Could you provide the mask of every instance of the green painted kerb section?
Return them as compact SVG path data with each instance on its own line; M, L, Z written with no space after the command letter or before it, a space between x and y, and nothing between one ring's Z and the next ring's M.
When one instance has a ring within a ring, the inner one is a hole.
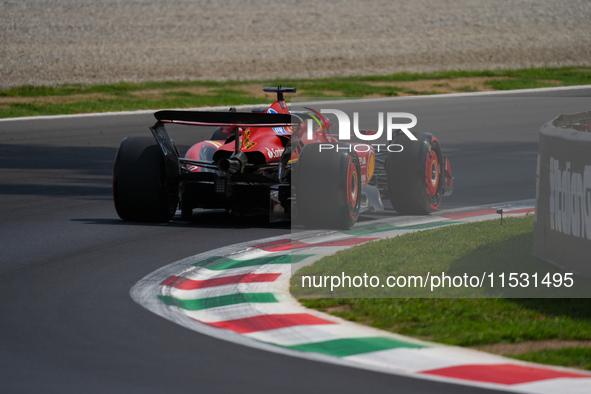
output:
M273 294L274 293L240 293L234 294L198 299L180 299L170 296L159 295L158 298L167 305L176 306L184 310L195 311L217 307L245 303L274 303L279 302Z
M202 260L192 265L196 267L201 267L216 271L229 269L271 264L295 264L313 255L298 255L287 254L282 255L263 257L245 260L236 260L225 257L215 256Z
M338 357L343 357L372 352L397 348L425 348L425 346L405 342L385 337L364 337L360 338L348 338L290 346L285 346L286 348L308 352L312 352L325 354Z

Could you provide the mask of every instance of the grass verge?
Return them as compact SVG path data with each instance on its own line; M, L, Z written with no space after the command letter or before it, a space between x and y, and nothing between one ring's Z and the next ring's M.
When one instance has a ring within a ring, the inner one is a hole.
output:
M396 298L342 297L338 298L301 298L302 305L378 328L433 341L459 346L476 347L494 344L521 344L522 352L518 354L508 351L499 353L526 360L589 369L589 356L591 349L591 298ZM532 256L533 230L533 215L522 218L511 218L501 227L498 221L472 223L413 233L341 251L297 272L292 279L292 291L296 296L309 295L301 286L301 276L321 271L327 275L345 273L350 276L366 273L378 276L395 273L445 270L446 273L457 274L471 269L475 272L492 263L497 273L502 270L524 272L534 266L545 271L555 272L555 268L544 265ZM564 349L545 350L537 345L567 341ZM576 277L577 284L588 289L591 281ZM568 341L577 341L581 347L569 351ZM437 256L437 262L433 263L433 256Z
M546 349L537 351L533 351L514 356L515 358L526 361L544 364L556 365L573 367L582 369L591 370L591 348L566 347L561 349Z
M383 97L494 90L502 90L591 84L591 67L563 67L563 68L481 71L453 71L426 73L400 73L385 75L338 77L315 79L292 79L218 82L214 81L122 83L102 85L25 86L0 90L0 118L42 115L49 115L168 108L184 108L208 106L250 104L272 102L275 96L262 92L262 87L268 85L292 85L298 88L297 97Z

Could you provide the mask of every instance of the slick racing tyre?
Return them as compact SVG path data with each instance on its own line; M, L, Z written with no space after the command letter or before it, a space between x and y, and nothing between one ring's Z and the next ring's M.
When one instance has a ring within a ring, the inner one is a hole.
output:
M120 218L127 221L156 222L168 222L174 216L178 203L178 190L174 192L174 187L167 179L164 167L164 158L160 148L152 137L126 137L121 143L116 155L113 176L113 197L116 210Z
M295 181L297 212L298 219L305 225L310 227L337 228L349 228L356 223L360 209L361 183L361 172L359 159L356 153L347 149L350 145L339 144L339 152L335 149L319 151L319 144L309 144L304 147L300 154L296 170L292 176Z
M426 133L417 141L410 141L405 135L399 134L393 139L392 143L401 145L405 148L400 152L390 152L386 160L387 182L387 194L395 210L401 214L423 215L434 211L439 207L443 192L442 166L443 158L439 142L432 134Z

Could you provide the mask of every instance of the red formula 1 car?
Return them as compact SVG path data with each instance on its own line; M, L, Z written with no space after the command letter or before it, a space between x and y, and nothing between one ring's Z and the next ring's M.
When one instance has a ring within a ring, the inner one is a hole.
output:
M150 129L154 137L128 137L123 140L117 152L114 166L113 193L117 213L123 220L163 222L171 220L179 207L183 218L190 218L194 208L223 209L239 215L267 214L270 221L291 220L313 227L346 228L354 225L360 212L383 210L382 198L388 198L397 212L404 214L426 214L437 209L443 196L451 194L453 181L448 160L442 154L438 140L427 132L418 141L408 141L407 136L395 132L390 143L405 148L392 152L377 152L372 145L340 142L331 134L326 117L313 109L290 112L284 100L283 93L294 93L296 88L272 87L263 91L277 93L277 100L268 108L245 112L165 111L155 112L156 124ZM211 139L194 144L183 157L165 129L167 123L195 126L218 126ZM376 131L364 130L368 136Z

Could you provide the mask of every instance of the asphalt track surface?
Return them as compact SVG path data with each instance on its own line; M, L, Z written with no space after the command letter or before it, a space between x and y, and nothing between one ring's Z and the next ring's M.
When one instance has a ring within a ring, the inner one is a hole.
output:
M0 391L8 393L119 393L248 392L269 393L312 392L347 393L391 391L409 393L484 393L488 390L389 375L288 357L226 342L189 331L151 313L134 303L129 294L130 288L145 275L171 262L225 245L289 233L289 225L270 225L228 217L221 212L197 213L190 223L177 221L163 225L124 223L117 218L111 199L111 172L116 149L123 136L146 135L154 120L150 114L125 114L121 115L6 121L0 122L0 223ZM454 195L441 204L446 208L535 198L535 174L539 126L559 114L591 109L591 89L503 95L366 101L362 106L367 110L413 112L421 122L416 128L431 131L439 138L451 162L456 180ZM177 143L182 146L206 135L196 135L192 129L174 130Z

